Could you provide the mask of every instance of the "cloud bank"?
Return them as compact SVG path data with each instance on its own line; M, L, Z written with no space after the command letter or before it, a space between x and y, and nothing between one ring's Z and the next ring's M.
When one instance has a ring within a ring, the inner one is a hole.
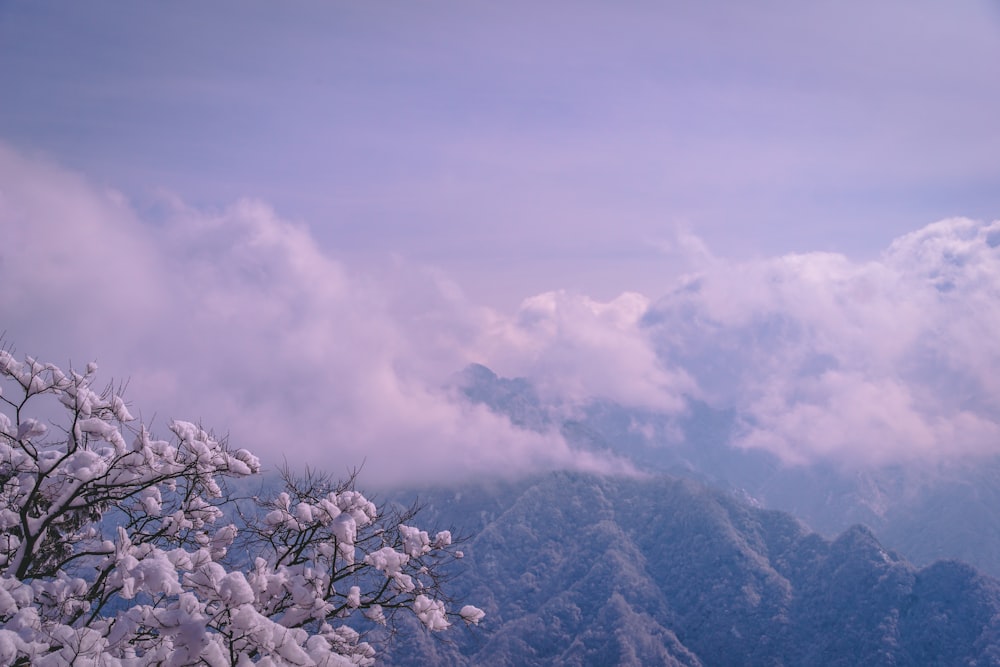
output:
M563 401L572 406L597 397L612 399L629 406L671 413L683 411L685 395L696 392L696 385L681 367L662 364L640 323L649 306L649 298L637 293L624 293L609 302L600 302L583 295L560 291L541 294L525 299L514 317L495 317L478 342L478 348L490 362L509 375L530 377L547 401Z
M242 200L225 209L206 211L166 198L155 217L138 213L122 196L44 160L0 147L0 329L17 349L57 363L99 361L106 376L128 379L136 413L162 427L169 418L200 419L271 462L309 463L339 474L364 462L366 479L382 482L440 481L459 475L523 472L560 467L621 471L621 464L574 452L558 434L527 432L448 389L450 378L469 362L484 363L502 375L530 377L545 398L571 407L597 397L666 414L680 414L690 396L737 410L743 424L735 445L768 449L793 464L827 460L855 467L1000 454L1000 222L947 219L898 238L876 259L860 262L840 254L806 253L742 262L720 259L689 235L669 251L696 268L657 299L629 291L607 302L563 290L528 297L512 315L474 304L443 273L396 258L361 270L349 267L316 241L309 227L282 218L260 201Z
M1000 336L1000 222L986 223L961 218L941 221L896 239L875 261L857 262L839 254L809 253L735 264L713 259L650 309L643 321L662 358L685 366L710 401L736 407L745 419L739 444L770 449L791 462L808 462L820 458L855 464L877 464L1000 453Z
M166 201L157 222L143 220L114 191L105 191L56 166L0 148L0 310L7 341L23 352L62 364L68 359L81 365L95 356L105 373L128 379L136 413L164 427L169 418L200 419L271 462L310 463L340 474L364 463L363 479L389 483L437 481L469 473L514 474L555 467L621 471L620 464L570 450L560 435L519 430L506 419L460 399L446 387L449 376L477 357L471 350L495 316L464 303L459 291L433 272L399 262L367 275L351 273L317 245L307 228L282 219L263 203L243 200L226 209L209 213Z

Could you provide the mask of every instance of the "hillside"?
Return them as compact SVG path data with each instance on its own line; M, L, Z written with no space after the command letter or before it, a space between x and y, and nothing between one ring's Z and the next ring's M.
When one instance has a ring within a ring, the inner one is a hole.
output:
M964 464L912 465L850 470L822 464L787 466L768 452L736 448L730 444L739 424L739 415L691 399L682 415L665 415L602 401L591 402L567 418L550 400L541 399L528 379L503 379L484 366L472 365L458 379L469 399L510 417L513 423L532 429L558 429L577 448L605 452L628 459L642 471L663 472L708 483L761 506L790 512L826 537L833 537L855 524L867 525L887 544L917 564L926 565L943 558L961 559L996 577L1000 577L1000 458Z
M524 482L425 492L427 521L454 523L473 533L461 575L454 582L457 595L484 608L489 615L481 627L450 644L427 638L397 642L387 654L387 664L524 665L1000 665L1000 583L965 564L945 561L920 569L883 547L868 529L854 526L832 541L811 532L787 513L756 508L693 481L664 477L643 480L605 479L562 473Z

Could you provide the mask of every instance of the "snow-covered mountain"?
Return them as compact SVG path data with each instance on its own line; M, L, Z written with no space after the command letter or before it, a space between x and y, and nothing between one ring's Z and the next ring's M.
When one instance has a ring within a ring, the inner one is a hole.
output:
M530 480L424 491L426 520L457 524L472 533L461 575L453 582L455 593L482 606L488 614L479 629L459 635L454 643L436 641L422 634L400 638L385 655L388 665L912 665L1000 664L1000 582L956 561L944 561L920 569L881 545L869 529L855 525L831 541L811 532L788 513L762 509L697 482L665 476L642 480L555 473Z
M543 400L528 379L501 378L484 366L474 365L464 370L459 381L467 397L509 417L514 424L534 430L557 429L577 448L607 452L628 459L640 470L700 480L764 507L788 511L822 534L833 537L856 523L870 527L882 541L918 564L928 564L943 557L964 560L995 576L1000 576L1000 458L969 464L903 465L850 470L827 464L788 466L766 451L731 446L739 415L690 399L686 411L678 417L596 400L569 412L551 400Z

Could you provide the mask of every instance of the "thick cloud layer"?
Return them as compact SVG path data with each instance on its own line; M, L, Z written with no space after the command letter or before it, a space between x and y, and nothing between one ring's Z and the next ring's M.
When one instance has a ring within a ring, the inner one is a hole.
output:
M440 272L395 258L362 271L349 269L315 241L307 226L284 220L262 202L241 201L224 210L204 211L165 199L155 216L139 215L121 196L44 161L0 149L0 329L18 350L60 363L99 360L106 374L129 380L135 412L163 427L168 418L200 419L273 462L312 463L339 474L364 462L367 478L385 482L439 480L457 475L525 471L556 467L620 470L621 465L572 452L560 435L527 432L446 389L452 375L470 362L482 362L504 376L529 376L547 398L570 408L597 396L648 410L679 414L689 396L737 409L744 423L736 444L769 449L791 462L832 461L856 466L998 454L1000 430L1000 224L958 219L942 221L896 239L877 260L859 262L838 254L810 253L738 263L715 258L695 237L684 237L670 252L699 267L655 302L636 292L605 302L561 290L528 297L512 316L473 304Z
M695 384L682 369L662 365L640 323L649 305L648 297L635 293L625 293L605 304L585 296L560 291L541 294L525 299L514 318L496 318L479 343L479 348L489 360L506 374L530 377L548 401L564 402L570 406L598 397L616 400L626 405L671 413L684 410L684 396L696 392Z
M230 432L233 440L262 454L269 462L312 463L338 474L364 463L365 479L387 482L439 481L451 476L479 472L516 474L549 466L621 471L621 465L571 451L559 434L539 434L515 428L505 419L458 399L445 388L448 377L475 358L470 350L490 316L462 302L461 295L431 272L399 264L380 275L352 275L318 247L306 228L278 218L266 205L244 200L221 212L205 213L167 202L158 223L140 220L115 192L101 192L73 173L0 149L0 304L7 341L20 351L62 364L69 358L81 365L95 356L106 372L128 380L137 413L164 426L168 418L203 419L206 425Z
M746 426L739 443L773 450L789 461L803 462L823 458L860 465L1000 453L1000 336L1000 221L989 224L961 218L938 222L897 239L876 261L856 262L838 254L799 254L736 265L709 259L702 270L649 310L645 322L663 358L685 366L711 401L739 408Z

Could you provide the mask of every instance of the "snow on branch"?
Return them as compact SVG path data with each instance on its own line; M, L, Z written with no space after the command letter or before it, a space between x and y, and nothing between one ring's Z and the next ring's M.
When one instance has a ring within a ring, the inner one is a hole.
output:
M412 613L432 632L450 627L449 617L476 625L484 613L468 604L454 614L443 588L448 564L460 557L447 530L433 536L410 525L417 510L399 512L377 507L354 487L354 475L342 483L310 470L299 476L283 470L283 491L268 499L240 497L233 490L239 479L260 474L262 464L249 451L231 448L195 423L171 421L169 440L158 439L132 417L119 390L93 390L97 364L88 364L83 374L27 357L22 361L0 348L0 665L92 665L129 667L143 665L371 665L376 651L365 639L366 629L391 624L396 613ZM64 418L45 423L55 405Z

